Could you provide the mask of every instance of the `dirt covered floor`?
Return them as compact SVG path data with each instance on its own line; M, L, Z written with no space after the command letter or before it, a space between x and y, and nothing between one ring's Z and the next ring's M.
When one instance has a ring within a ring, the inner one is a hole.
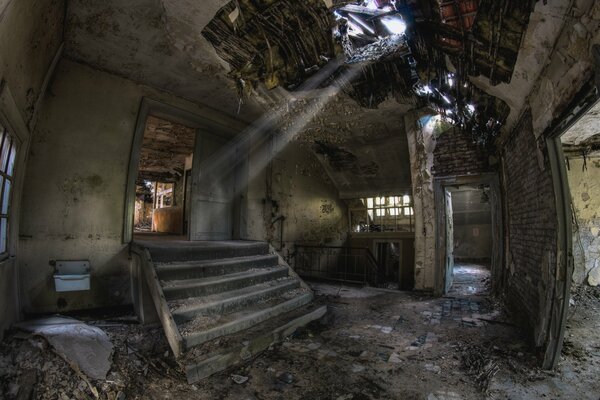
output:
M486 278L468 281L480 285L475 295L435 298L414 293L313 283L319 301L329 304L329 313L327 319L311 325L242 366L216 375L198 384L188 385L180 373L159 328L107 321L93 323L108 333L115 347L111 369L106 381L90 381L80 376L51 349L43 338L17 333L7 337L0 349L0 399L93 399L95 389L100 399L221 399L250 400L305 399L309 400L416 399L600 399L600 383L596 377L599 370L598 333L598 291L589 291L575 296L573 310L585 309L585 313L577 312L570 318L564 355L557 371L547 372L536 369L536 357L529 351L521 334L500 311L499 304L487 297L484 289Z

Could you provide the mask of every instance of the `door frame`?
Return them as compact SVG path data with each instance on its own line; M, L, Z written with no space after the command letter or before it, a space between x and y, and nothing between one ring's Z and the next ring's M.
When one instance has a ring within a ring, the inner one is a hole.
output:
M492 226L492 255L491 260L492 288L495 293L500 292L503 274L502 264L504 247L503 234L502 200L500 189L500 182L498 172L480 174L437 177L433 179L435 212L435 224L436 228L435 243L436 252L435 256L434 291L436 295L441 296L445 294L446 271L446 217L445 194L447 186L478 185L488 185L490 189L490 199Z
M150 115L196 129L196 142L201 138L203 132L209 132L214 135L222 136L228 139L232 139L237 134L246 128L246 124L225 114L220 111L211 109L205 106L197 106L192 110L188 110L146 97L142 97L138 113L132 141L125 192L124 221L122 243L127 244L133 240L133 222L134 218L136 181L147 119ZM240 222L235 219L233 220L234 232L239 226ZM189 239L189 226L187 234Z
M556 265L557 271L555 275L552 302L547 320L547 335L541 368L548 369L555 368L559 360L562 349L570 298L570 293L574 263L572 248L571 194L562 146L561 136L596 104L600 101L600 87L596 88L593 80L589 80L582 88L556 122L545 132L547 149L551 172L557 217L557 248Z

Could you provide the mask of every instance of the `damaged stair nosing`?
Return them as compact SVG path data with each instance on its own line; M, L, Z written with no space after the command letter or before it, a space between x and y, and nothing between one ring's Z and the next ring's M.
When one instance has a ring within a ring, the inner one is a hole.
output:
M217 245L204 247L200 247L189 244L177 246L164 247L154 243L147 243L139 242L149 250L152 257L152 261L156 263L177 262L211 260L264 255L268 254L269 248L267 244L261 243L238 244L232 247L225 245Z
M307 304L311 301L313 297L312 293L306 293L271 307L246 315L243 317L226 323L204 331L191 333L183 336L185 348L189 349L193 347L218 337L235 333L272 318Z
M163 284L163 291L168 300L173 300L188 297L199 297L232 290L288 276L289 267L278 267L267 268L257 271L248 271L199 280L192 282L186 280L179 282L173 281Z
M227 292L220 293L212 296L212 298L206 298L197 304L183 304L178 308L174 309L172 312L176 320L192 318L200 313L207 314L221 313L234 311L252 302L276 296L290 290L300 287L300 283L296 278L292 278L267 286L260 284L251 286Z
M185 367L186 376L189 384L195 383L213 374L224 370L247 360L255 356L259 353L267 349L273 344L281 341L286 337L292 334L297 329L324 316L327 311L327 306L321 306L317 308L267 332L258 335L253 337L245 343L213 353L203 360L197 363L189 364Z
M206 277L224 275L228 273L242 272L254 268L263 268L277 266L277 256L273 255L258 255L256 256L248 256L224 259L195 261L190 261L174 263L166 263L158 264L156 268L159 278L163 280L169 280L202 278Z

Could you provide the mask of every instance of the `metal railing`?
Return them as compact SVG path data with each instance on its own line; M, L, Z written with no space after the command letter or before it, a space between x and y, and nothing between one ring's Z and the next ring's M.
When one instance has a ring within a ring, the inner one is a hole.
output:
M382 269L369 249L360 247L324 246L295 245L295 250L293 258L293 268L301 277L359 284L368 284L372 286L378 286L384 282L385 275Z

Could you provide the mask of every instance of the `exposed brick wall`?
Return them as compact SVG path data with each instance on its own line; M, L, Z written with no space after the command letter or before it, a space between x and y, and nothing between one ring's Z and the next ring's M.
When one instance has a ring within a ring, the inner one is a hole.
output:
M445 176L462 175L486 172L491 170L486 152L479 147L472 141L471 137L460 130L454 128L441 133L436 139L436 144L434 152L434 162L432 172L434 176Z
M545 323L544 319L549 302L548 294L552 293L552 277L556 262L556 254L557 238L556 234L557 222L551 171L548 161L546 148L543 138L536 139L533 133L531 116L528 112L522 119L511 137L504 146L502 152L504 191L507 212L505 224L508 243L506 286L506 298L512 308L520 313L532 330L536 344L541 345Z

